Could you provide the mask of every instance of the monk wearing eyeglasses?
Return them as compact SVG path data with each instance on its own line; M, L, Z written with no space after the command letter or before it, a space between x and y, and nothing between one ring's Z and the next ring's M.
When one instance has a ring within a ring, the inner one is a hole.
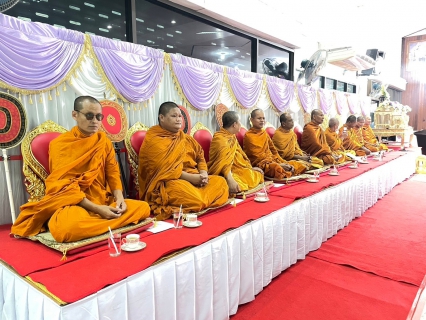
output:
M180 108L173 102L165 102L160 106L158 118L159 124L150 128L147 132L139 153L138 175L139 181L139 192L141 199L149 203L152 211L158 220L163 220L169 218L174 210L178 210L181 205L184 212L199 212L205 209L221 206L228 201L229 191L228 186L224 178L214 175L209 176L203 150L199 143L189 135L185 134L181 129L182 123L182 116Z
M99 235L108 231L108 227L114 229L131 224L136 224L150 215L150 209L146 202L124 199L123 194L119 168L115 157L115 153L111 142L103 132L98 132L103 117L101 104L94 98L89 96L82 96L75 99L72 115L77 125L51 142L49 148L49 160L50 174L45 182L46 188L45 196L39 202L31 202L21 206L21 211L11 230L12 234L23 237L32 236L44 231L48 228L54 238L58 242L71 242Z

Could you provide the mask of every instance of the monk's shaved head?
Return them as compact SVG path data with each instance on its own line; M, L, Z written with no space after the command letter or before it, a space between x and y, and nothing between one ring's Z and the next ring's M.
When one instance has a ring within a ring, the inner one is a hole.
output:
M175 108L179 108L177 104L169 101L170 102L165 102L161 104L159 108L159 112L158 115L161 115L166 116L169 112L171 109Z
M262 111L262 110L257 108L257 109L252 110L251 115L250 113L251 118L255 118L256 114L258 111Z
M74 102L74 110L76 111L80 111L82 110L84 106L83 105L85 101L88 101L90 103L95 103L100 104L100 103L96 98L89 96L79 96L81 97L77 97Z
M357 119L355 115L351 115L347 118L346 123L354 123L358 120Z
M362 116L358 116L356 120L358 121L356 122L361 122L365 121L364 117Z
M292 118L290 114L291 113L286 113L288 112L281 114L280 117L280 123L286 122L290 119Z
M315 118L314 117L314 116L319 115L323 115L323 112L319 109L314 109L313 111L312 109L311 115L311 119Z
M238 113L234 111L228 111L224 113L222 117L223 128L227 129L233 125L235 123L239 121L240 117Z
M339 120L336 118L330 118L329 123L329 127L332 128L333 128L339 125Z

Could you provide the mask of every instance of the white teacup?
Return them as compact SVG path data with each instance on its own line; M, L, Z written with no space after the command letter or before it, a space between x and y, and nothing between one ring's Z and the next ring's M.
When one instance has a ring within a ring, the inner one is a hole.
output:
M186 214L186 222L190 225L196 225L197 223L197 215L195 214Z
M267 200L268 198L267 193L266 193L262 191L256 193L256 198L260 199L261 200Z
M140 235L138 234L130 234L126 236L127 237L123 239L123 243L129 248L135 248L138 246L140 239Z

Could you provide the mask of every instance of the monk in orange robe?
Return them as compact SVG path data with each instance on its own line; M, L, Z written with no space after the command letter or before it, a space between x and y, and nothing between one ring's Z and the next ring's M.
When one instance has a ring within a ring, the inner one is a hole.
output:
M10 232L15 235L24 237L33 236L46 230L45 225L48 221L48 227L55 240L59 242L71 242L99 235L108 231L108 227L114 229L131 224L135 224L148 217L150 213L148 203L123 198L119 169L111 142L103 132L98 132L103 117L101 105L94 97L82 96L75 100L72 116L77 123L69 132L62 134L50 143L49 158L50 174L45 182L46 188L45 196L39 201L27 203L21 206L21 211Z
M253 166L261 168L264 172L265 176L279 180L301 174L307 170L307 167L296 161L292 161L288 162L280 157L271 139L268 134L264 129L265 119L264 112L259 109L254 109L251 113L252 128L246 132L243 142L243 149Z
M301 148L307 153L320 159L327 165L336 164L341 163L345 161L345 157L332 151L327 143L325 134L323 130L320 126L324 120L324 115L322 111L318 109L314 109L311 114L311 122L305 125L302 135L302 139Z
M359 116L358 118L357 116L357 121L353 129L356 135L358 141L366 148L372 152L377 152L379 151L379 147L377 147L372 144L371 144L364 140L363 133L363 129L362 129L365 123L365 120L363 116Z
M325 130L325 134L327 143L332 151L336 153L340 154L346 158L345 160L349 161L352 159L346 155L351 154L355 156L356 155L355 151L351 150L345 150L343 146L343 142L342 138L338 134L339 120L336 118L330 118L329 123L329 127Z
M263 171L259 168L251 166L251 163L239 144L235 134L239 132L241 126L239 114L234 111L228 111L222 115L223 126L219 131L214 134L210 147L208 167L209 169L208 173L212 175L219 175L225 178L229 187L230 193L237 193L253 189L263 182Z
M357 138L356 133L353 131L357 121L356 116L350 115L347 119L346 123L339 129L339 135L343 137L343 147L347 150L354 150L357 156L366 156L372 152L364 146Z
M322 160L316 157L311 156L301 150L297 140L297 137L293 130L294 122L290 113L284 113L280 115L280 120L281 126L276 130L272 139L274 145L278 152L281 157L287 161L291 160L295 160L300 162L310 169L310 170L322 168L324 164Z
M389 149L388 148L385 144L379 143L370 125L371 123L371 119L370 115L365 117L365 122L362 128L362 134L365 142L367 146L371 145L382 150L386 151Z
M168 219L181 205L184 212L198 212L205 209L221 206L228 201L229 191L228 185L223 177L207 174L207 165L204 158L203 149L195 139L181 131L182 117L179 107L173 102L164 102L159 109L159 124L150 128L146 135L139 153L139 161L138 172L140 197L149 203L153 212L158 220Z

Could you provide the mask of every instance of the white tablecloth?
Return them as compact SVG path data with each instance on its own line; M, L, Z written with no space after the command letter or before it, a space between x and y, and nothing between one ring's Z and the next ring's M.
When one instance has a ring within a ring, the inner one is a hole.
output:
M414 173L416 153L408 153L406 155L339 185L299 201L252 222L224 234L206 243L157 265L151 267L77 302L61 307L4 266L0 265L0 310L3 319L163 319L167 320L178 319L226 319L237 312L238 305L250 301L279 274L299 259L304 259L307 253L320 247L322 243L346 226L355 218L360 216L379 199L389 192L393 187ZM72 275L64 275L64 281L72 281Z

